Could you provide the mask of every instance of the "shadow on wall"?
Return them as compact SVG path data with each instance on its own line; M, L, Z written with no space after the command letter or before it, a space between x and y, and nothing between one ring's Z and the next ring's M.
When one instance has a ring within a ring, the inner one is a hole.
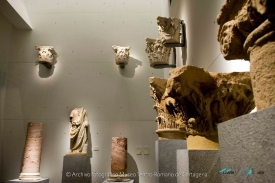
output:
M142 62L132 57L129 57L129 61L127 65L125 65L125 68L121 68L118 66L120 74L125 77L128 78L133 78L135 74L135 70L138 66L142 66Z
M139 172L137 166L137 165L133 157L128 153L127 154L127 162L128 160L127 170L128 172L126 173L131 173L133 175L137 175L135 176L130 176L130 179L134 179L134 183L139 183L139 177L137 172Z
M52 68L50 68L50 69L43 65L44 64L39 64L39 62L37 61L35 62L35 66L39 65L39 76L42 78L47 78L53 75L55 67L55 65L57 62L56 58L54 58L52 64Z
M182 65L186 65L187 63L187 47L188 43L187 45L186 29L186 25L187 24L183 23L182 29L185 29L181 31L185 34L181 35L183 36L183 40L185 41L185 46L181 48L182 50Z

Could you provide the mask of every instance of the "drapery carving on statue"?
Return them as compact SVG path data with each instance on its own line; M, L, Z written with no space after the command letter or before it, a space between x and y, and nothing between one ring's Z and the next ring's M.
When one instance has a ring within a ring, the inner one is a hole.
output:
M158 123L158 129L178 129L188 135L197 135L208 136L217 134L216 125L217 124L250 112L255 107L254 103L250 77L248 72L218 73L210 73L194 66L184 66L170 70L170 76L168 80L152 77L149 79L150 85L150 95L156 103L154 107L157 112L156 122Z
M171 52L171 48L168 48L163 45L163 41L165 40L158 39L154 39L146 38L146 53L148 53L148 56L151 68L152 66L153 68L155 64L169 64L169 57Z
M158 16L157 19L157 23L159 30L159 34L161 38L162 39L163 39L165 43L180 43L180 40L181 20L176 18L170 18L162 17Z
M83 108L76 108L71 112L70 117L70 152L66 155L87 155L88 141L88 125L89 127L88 120L86 110Z
M254 44L258 44L254 41L266 36L269 38L274 36L275 1L273 0L227 0L221 9L219 13L217 18L217 22L219 25L218 40L220 43L220 48L223 55L225 59L229 60L238 59L242 59L249 60L249 47L253 47Z

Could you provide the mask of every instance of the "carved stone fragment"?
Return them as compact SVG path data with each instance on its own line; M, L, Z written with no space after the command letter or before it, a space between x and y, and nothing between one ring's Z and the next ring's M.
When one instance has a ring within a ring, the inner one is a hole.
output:
M146 53L148 53L148 56L151 68L152 66L153 68L155 64L169 64L169 57L171 52L171 48L168 48L163 45L163 41L159 39L153 39L147 38L146 41Z
M109 176L108 181L113 182L125 182L130 180L128 176L127 175L127 138L121 137L112 137L112 142L111 161L111 173L113 173Z
M55 56L56 58L57 54L52 46L35 46L35 49L38 50L39 53L38 62L48 68L52 68L53 60Z
M176 18L170 18L162 17L158 16L157 18L157 22L159 30L159 34L161 38L162 39L163 39L165 43L180 43L180 36L181 24L181 20Z
M217 129L216 124L248 113L255 107L254 103L250 77L248 72L219 73L209 72L194 66L183 66L171 70L169 80L153 77L149 79L151 88L150 95L156 103L154 107L157 112L156 122L158 123L158 130L156 131L161 138L168 139L184 139L189 135L212 136L217 136Z
M76 156L80 155L84 156L87 155L88 143L88 128L89 126L87 114L86 110L83 108L76 108L71 112L70 117L70 152L66 154L69 155L76 155Z
M131 47L130 46L126 47L117 46L113 45L112 47L115 53L115 60L116 64L120 66L122 68L126 67L124 66L128 64L130 52L129 52Z
M227 0L221 9L217 18L217 22L219 25L218 40L220 43L220 48L224 58L228 60L239 59L250 60L250 72L256 105L258 110L274 105L275 105L275 27L275 0Z
M29 124L28 122L28 127L27 131L25 149L23 159L22 170L19 177L20 180L37 180L41 179L40 174L40 163L41 157L42 143L43 125L42 123L38 123L30 122Z

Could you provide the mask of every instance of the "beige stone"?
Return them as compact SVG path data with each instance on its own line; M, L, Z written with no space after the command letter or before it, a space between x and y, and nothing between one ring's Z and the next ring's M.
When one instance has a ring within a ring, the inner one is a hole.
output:
M275 105L275 27L275 0L231 0L225 2L218 15L217 22L219 25L218 41L220 42L220 48L224 58L228 60L239 59L250 60L250 72L256 105L258 110L274 105Z
M35 49L38 50L39 53L38 62L48 68L52 68L53 61L54 57L58 56L57 55L57 54L53 47L51 46L35 46Z
M22 170L19 177L20 180L37 180L41 179L40 174L40 164L41 156L42 144L43 124L41 123L37 123L31 122L27 124L29 125L28 126L26 138L25 149L24 153L22 166Z
M169 18L163 17L158 16L157 18L157 22L159 31L159 36L160 34L161 39L163 39L164 43L180 43L181 38L180 40L181 34L180 35L181 27L181 20L173 17Z
M126 64L127 65L129 61L130 49L131 47L130 46L124 47L113 45L112 47L115 53L115 56L114 56L116 64L120 66L122 68L124 68Z
M87 113L85 109L83 108L76 108L71 112L70 117L70 152L69 152L65 155L74 155L79 156L84 155L84 156L89 154L87 154L88 144L88 128L89 126Z
M157 113L156 121L158 124L157 132L160 131L163 133L158 133L161 139L178 139L179 135L183 139L190 135L196 135L208 137L217 136L217 124L250 112L255 107L253 99L253 95L250 77L248 72L219 73L209 72L194 66L183 66L171 70L169 80L153 77L149 79L151 91L150 92L150 96L154 99L155 103L154 109L156 109ZM169 135L173 130L177 135Z
M171 52L171 48L164 47L163 40L159 39L154 39L146 38L146 50L145 50L148 55L149 60L151 68L152 67L154 67L157 63L157 65L162 64L169 64L169 57Z

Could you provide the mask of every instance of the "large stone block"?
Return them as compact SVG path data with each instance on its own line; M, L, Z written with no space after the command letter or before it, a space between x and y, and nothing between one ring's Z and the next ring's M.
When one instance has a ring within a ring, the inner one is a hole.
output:
M177 150L177 170L178 174L177 179L177 183L221 183L221 174L219 174L220 168L220 164L219 151L217 150L189 150L184 149L180 150Z
M273 106L251 114L241 116L218 125L220 148L221 167L222 177L222 182L239 182L248 183L271 182L275 182L274 171L275 173L275 143L274 139L275 133L275 106Z
M172 183L177 182L177 176L176 178L177 168L177 156L176 151L179 149L185 149L187 148L186 141L184 140L159 140L155 142L156 154L156 166L158 175L155 175L157 179L157 183Z
M64 156L63 164L62 179L62 183L91 183L91 178L92 180L91 174L91 170L90 157L88 156Z

